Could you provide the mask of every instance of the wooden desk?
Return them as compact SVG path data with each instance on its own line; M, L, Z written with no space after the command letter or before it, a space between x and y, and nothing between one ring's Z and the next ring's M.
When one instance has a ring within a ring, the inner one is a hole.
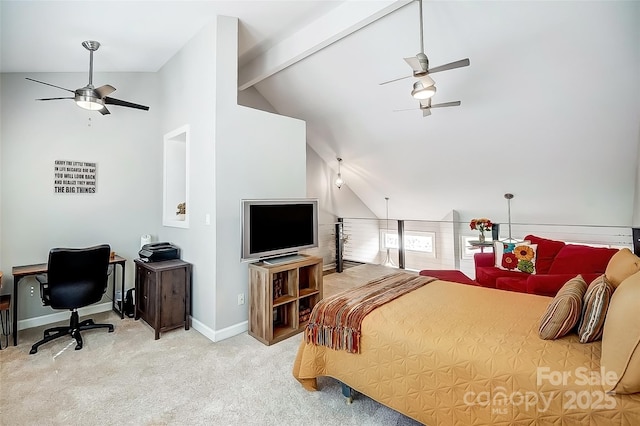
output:
M14 278L13 287L13 295L12 324L13 344L17 347L17 333L18 283L25 277L43 274L47 272L48 264L45 263L30 265L18 266L12 267L12 274ZM122 308L124 303L125 285L125 265L126 259L120 256L116 255L108 261L110 265L120 265L122 269L121 289L122 299L120 308L117 306L115 298L116 286L116 274L114 268L113 275L112 309L121 316L121 319L124 318L124 313Z

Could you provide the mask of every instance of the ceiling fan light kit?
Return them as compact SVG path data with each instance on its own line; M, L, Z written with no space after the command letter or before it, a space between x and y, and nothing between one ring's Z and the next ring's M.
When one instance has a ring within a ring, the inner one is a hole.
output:
M436 91L435 85L427 86L425 87L422 81L416 81L413 85L413 89L411 94L415 99L422 100L428 99L435 95Z
M75 99L76 105L82 108L87 110L96 111L104 108L104 104L101 104L98 99L93 98L89 97L76 96Z
M107 96L116 90L112 85L104 85L97 88L93 87L93 52L97 50L100 46L100 42L88 40L81 43L90 53L89 81L87 85L74 91L70 89L65 88L48 83L29 78L25 79L74 93L74 97L43 98L36 100L45 101L50 100L71 99L75 101L76 105L86 110L97 111L104 115L110 114L110 112L106 107L107 104L121 106L148 111L150 107L112 98Z
M99 110L104 108L104 102L102 99L92 96L93 92L92 90L85 88L76 90L75 99L76 105L84 109L91 110Z

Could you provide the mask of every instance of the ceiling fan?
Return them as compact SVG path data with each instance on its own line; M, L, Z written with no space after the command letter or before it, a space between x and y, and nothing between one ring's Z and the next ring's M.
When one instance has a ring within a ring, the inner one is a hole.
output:
M436 92L435 82L429 75L435 73L462 67L469 66L471 61L467 58L436 67L429 68L429 61L424 51L424 38L423 23L422 0L418 0L419 4L420 32L420 45L421 51L415 57L403 58L413 70L413 75L406 76L380 83L382 85L398 81L412 76L419 79L415 82L411 93L413 97L420 100L427 99L433 96Z
M95 88L92 83L93 65L93 52L100 48L100 43L96 41L85 41L81 44L90 52L89 83L85 86L75 90L65 88L30 78L25 78L28 80L54 87L73 93L74 97L41 98L36 100L42 101L68 99L74 100L79 107L89 110L95 110L99 112L103 115L110 114L110 112L105 105L114 105L144 110L148 111L149 107L109 97L107 96L116 90L112 85L105 85Z
M403 109L398 110L394 110L394 112L408 111L413 110L418 110L418 109L423 111L423 117L431 115L431 109L434 108L449 107L456 106L460 106L462 102L458 101L447 102L436 104L431 104L431 98L424 100L420 100L420 104L419 108Z

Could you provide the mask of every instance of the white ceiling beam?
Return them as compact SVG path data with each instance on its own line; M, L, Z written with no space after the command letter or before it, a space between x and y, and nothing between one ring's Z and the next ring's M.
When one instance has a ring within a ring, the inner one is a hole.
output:
M330 11L302 29L274 46L239 69L239 90L244 90L297 62L396 10L410 3L415 0L384 0L376 1L346 0L343 4Z

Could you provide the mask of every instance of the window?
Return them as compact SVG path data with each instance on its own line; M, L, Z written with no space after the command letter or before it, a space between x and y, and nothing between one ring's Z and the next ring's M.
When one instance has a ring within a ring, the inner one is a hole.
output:
M435 257L435 233L431 232L411 231L405 231L404 236L404 249L407 251L411 251L431 254L431 256ZM380 247L381 251L388 249L399 249L399 240L397 232L394 230L381 229L380 232Z

